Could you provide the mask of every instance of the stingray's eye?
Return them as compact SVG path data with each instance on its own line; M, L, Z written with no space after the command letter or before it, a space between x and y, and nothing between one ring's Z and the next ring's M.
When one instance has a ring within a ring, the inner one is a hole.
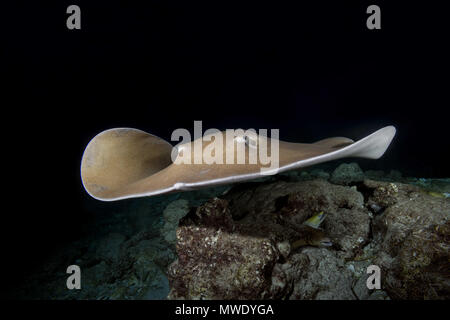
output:
M244 138L246 146L254 148L258 147L257 146L257 141L255 137L252 137L248 135L245 135Z

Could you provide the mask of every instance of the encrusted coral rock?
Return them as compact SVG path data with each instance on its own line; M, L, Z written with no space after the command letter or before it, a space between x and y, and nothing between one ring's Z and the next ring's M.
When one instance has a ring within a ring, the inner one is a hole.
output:
M165 209L163 213L164 224L161 230L161 233L166 241L171 245L175 245L176 239L176 229L178 225L179 220L186 215L189 211L189 202L184 199L180 199L170 203Z
M364 174L358 164L353 162L348 164L344 163L338 166L333 172L330 178L330 182L337 184L346 185L357 182L360 182L364 180Z
M370 220L369 213L364 206L364 199L361 193L354 189L346 187L333 185L325 181L317 180L289 185L278 185L279 187L284 186L285 190L292 193L284 197L277 198L275 202L276 206L281 206L280 213L283 223L285 229L298 227L308 218L313 214L323 211L327 216L322 226L328 236L332 239L334 244L340 248L340 256L348 258L354 256L356 252L363 244L367 242L370 230L369 228ZM255 192L254 199L264 196L261 193Z
M126 241L126 237L121 234L117 233L110 233L99 242L96 250L96 254L98 258L103 260L112 261L116 259L118 255L121 244Z
M169 280L172 288L168 298L207 299L231 299L235 298L260 299L265 297L265 289L271 284L268 275L279 255L270 240L263 238L257 238L247 235L242 235L236 231L236 227L231 217L226 200L221 200L217 198L200 207L182 220L177 231L177 250L179 259L169 267Z
M358 299L399 299L450 298L450 272L448 267L450 243L450 199L435 197L418 187L395 182L382 182L369 180L352 187L331 184L323 179L308 181L250 183L239 185L226 194L223 199L215 199L192 211L181 221L177 233L177 250L179 258L169 268L169 279L171 287L169 298L180 299ZM333 246L326 248L307 246L298 248L290 244L306 235L302 232L303 221L322 211L328 215L322 226L325 233L333 242ZM366 288L367 267L374 264L381 268L382 290L370 290Z
M367 181L366 185L370 188L374 188L373 196L368 200L386 206L385 211L374 219L374 234L381 243L380 250L374 263L380 266L382 270L385 289L392 298L403 299L427 299L450 298L450 270L449 266L450 256L450 200L430 196L418 187L396 183L397 184Z
M363 196L357 190L346 187L333 185L323 180L316 180L294 183L282 182L240 185L225 196L226 199L215 199L192 211L181 220L177 233L177 251L179 259L169 267L169 280L171 288L169 299L258 299L273 298L320 299L332 298L341 299L356 299L352 291L352 276L344 266L342 258L351 258L357 254L368 239L370 221L369 212L364 206ZM303 222L320 211L325 211L328 215L324 223L324 230L333 240L338 250L310 247L299 248L292 250L290 244L304 236L302 232Z
M290 275L294 283L293 291L289 299L306 299L327 300L331 299L348 300L354 300L355 296L352 291L351 285L352 283L352 276L349 270L345 268L343 261L336 256L333 252L325 249L311 248L305 248L301 253L294 255L285 268L285 272Z
M313 169L310 173L311 176L313 177L322 179L327 180L330 178L330 174L322 169Z
M178 195L156 197L151 201L136 199L119 206L127 213L107 215L91 228L96 232L65 247L34 272L17 289L16 298L23 299L163 299L167 297L175 299L416 299L450 299L450 197L450 179L401 178L398 173L386 175L381 172L366 172L366 177L383 181L343 179L343 186L326 182L326 172L312 170L309 175L303 171L269 177L253 182L236 185L225 193L225 189L198 191L182 194L187 200L177 200ZM82 290L67 290L65 269L72 264L78 264L82 270ZM381 268L381 290L369 290L366 285L368 266L376 264ZM327 215L320 231L303 225L304 221L322 211ZM333 241L332 247L316 247L323 242L314 241L325 235ZM175 255L175 242L179 258ZM222 199L212 198L218 194Z
M372 208L379 208L384 209L395 204L398 200L399 196L399 189L397 183L387 183L369 180L365 180L364 186L372 190L370 198L368 200L367 205ZM412 187L406 190L402 190L402 192L412 192L412 190L417 190Z

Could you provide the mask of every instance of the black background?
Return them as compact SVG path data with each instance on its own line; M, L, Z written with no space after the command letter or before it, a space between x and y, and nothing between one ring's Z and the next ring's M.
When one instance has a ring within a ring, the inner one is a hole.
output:
M193 130L193 120L203 120L203 128L280 128L280 139L299 142L309 142L336 135L358 139L386 125L395 125L398 131L393 143L384 157L378 161L362 162L365 168L397 169L406 175L420 177L450 177L448 98L448 35L444 8L430 2L414 3L410 1L309 1L302 2L164 1L75 1L22 2L13 8L2 8L5 15L3 31L4 76L3 127L12 126L5 140L7 182L11 193L4 201L2 244L4 274L9 274L2 287L7 290L60 244L77 238L80 226L89 218L82 205L86 198L79 175L79 166L84 147L95 134L112 127L136 127L169 140L173 130L180 127ZM368 30L366 9L371 3L381 6L382 30ZM68 30L66 9L71 3L81 6L81 30Z

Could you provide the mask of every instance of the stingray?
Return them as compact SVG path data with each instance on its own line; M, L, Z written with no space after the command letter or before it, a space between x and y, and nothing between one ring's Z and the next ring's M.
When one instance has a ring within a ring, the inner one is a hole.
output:
M177 164L173 159L173 153L181 155L183 150L195 150L184 148L196 140L173 147L170 143L156 136L137 129L129 128L117 128L104 131L95 136L88 144L84 152L81 163L81 176L83 185L88 194L97 200L110 201L139 197L151 196L174 192L193 190L202 188L247 181L272 174L305 167L324 162L347 157L355 157L377 159L383 155L394 137L396 130L393 126L387 126L356 142L348 138L340 137L327 138L313 143L294 143L277 140L279 153L279 164L277 168L264 173L260 169L266 165L258 160L256 163L246 162L242 164L212 163L191 164L187 163ZM258 136L237 136L234 140L232 150L227 146L223 155L225 158L227 153L236 159L236 150L241 146L247 151L262 137ZM202 148L206 148L210 142L202 140ZM249 152L244 153L248 160ZM269 146L272 141L267 138Z

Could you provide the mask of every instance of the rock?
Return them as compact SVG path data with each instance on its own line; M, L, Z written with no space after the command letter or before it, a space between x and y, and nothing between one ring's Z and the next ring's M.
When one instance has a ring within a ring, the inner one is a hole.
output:
M323 179L324 180L328 180L330 178L330 174L322 169L313 169L310 173L311 176L315 178Z
M100 260L113 261L118 257L121 244L126 240L126 237L121 234L117 233L111 233L99 241L96 251L96 257Z
M450 178L438 179L429 179L421 178L417 179L413 178L413 182L412 180L411 183L419 186L427 191L435 192L440 193L450 194Z
M305 248L301 253L293 255L290 260L283 269L287 276L288 281L292 279L294 282L292 293L288 299L303 299L327 300L331 299L342 300L354 300L355 296L352 291L351 285L352 281L352 275L350 271L344 267L343 261L337 257L334 253L326 249L310 248Z
M175 255L168 247L164 240L159 237L154 237L154 234L143 231L122 244L118 258L109 265L105 275L102 280L110 285L102 292L103 299L163 299L169 294L167 277L164 272L170 263L175 259Z
M367 206L372 209L374 213L378 213L390 206L392 206L397 203L399 194L399 189L397 184L393 183L388 183L369 180L364 181L364 186L371 190L370 196L367 202ZM406 192L420 191L418 190L420 189L412 187L407 189L409 190L403 189Z
M360 277L357 280L353 288L353 291L359 300L366 300L368 299L370 295L370 291L367 287L367 282L368 276L369 275L365 274Z
M264 290L271 284L268 277L278 256L278 252L269 239L254 237L236 232L236 226L231 217L228 207L227 201L216 198L197 209L195 213L191 213L182 220L177 231L177 251L179 259L169 267L169 281L171 289L169 299L233 299L245 297L249 299L264 299Z
M450 200L431 196L418 187L399 183L365 180L358 188L334 185L320 179L309 181L290 182L282 181L239 185L226 194L223 199L215 199L193 211L183 218L177 231L177 250L179 259L169 266L170 299L341 299L400 299L449 298L450 286L447 264L449 260ZM292 250L290 244L298 236L299 228L305 220L321 210L328 214L322 228L335 244L330 248L303 247ZM382 270L382 290L367 290L367 266L376 263ZM367 209L372 204L383 209L373 216Z
M367 181L364 183L374 191L368 200L386 207L385 211L380 215L375 217L373 223L373 230L375 235L380 243L380 250L374 261L382 270L385 289L390 297L397 299L450 299L450 274L448 268L450 241L450 200L433 197L424 192L420 188L410 185L386 183Z
M174 261L176 257L173 251L159 238L152 239L146 239L139 242L134 246L128 249L128 253L132 259L136 259L135 260L143 258L154 263L164 270L166 270L170 263Z
M148 284L147 291L140 297L144 300L158 300L165 299L170 291L169 284L166 274L159 268L156 268L154 273L152 273L150 279L150 283Z
M281 241L283 242L278 242L276 246L281 256L286 259L288 258L291 251L291 247L289 241Z
M130 292L135 298L144 299L164 299L167 295L169 291L167 277L158 265L154 263L154 261L145 256L139 256L136 260L133 266L133 272L130 277L126 278L127 287Z
M184 199L180 199L170 203L165 209L163 213L164 224L161 230L161 233L164 238L169 244L174 246L176 241L176 229L178 225L179 220L187 214L190 210L189 205L189 201Z
M346 187L333 185L323 180L317 180L300 183L296 185L295 188L290 187L289 190L296 191L286 198L286 202L281 210L282 216L286 222L291 225L300 225L313 214L323 211L327 216L322 226L326 233L332 240L334 244L340 248L340 254L342 257L349 258L355 255L358 250L368 241L370 220L369 214L368 210L364 207L364 198L357 190Z
M179 220L186 215L189 210L189 204L188 200L182 199L180 199L170 203L165 209L163 213L164 220L168 223L173 224L178 223Z
M369 296L368 300L390 300L390 298L386 292L382 290L376 290Z
M353 162L354 163L347 164L345 163L338 166L333 172L329 181L335 184L348 185L354 183L364 181L364 174L358 164Z
M333 185L323 180L315 180L300 182L282 182L240 185L225 195L225 199L214 199L188 214L180 222L177 232L177 251L179 259L169 266L170 299L263 299L270 298L319 299L357 299L352 292L353 274L345 268L343 259L354 257L363 247L369 236L370 218L364 204L364 198L357 190L342 186ZM328 214L323 227L326 234L330 235L338 250L334 250L305 247L291 251L289 243L298 240L300 228L305 220L322 210Z
M340 185L327 182L327 171L316 168L308 172L299 171L283 176L274 176L258 181L234 185L231 189L196 191L138 201L130 200L116 207L107 205L89 230L95 230L90 235L72 243L47 259L41 268L32 273L16 291L15 296L21 299L161 299L168 297L174 299L442 299L450 299L449 248L450 222L450 199L445 196L450 191L450 179L432 179L402 178L399 173L382 174L366 172L364 181L349 173L349 178L335 170L334 177L342 177ZM305 238L303 221L322 211L327 215L319 233L331 238L333 246L324 248L305 245L318 245L313 241L307 241L298 247L298 241ZM71 264L79 264L82 270L82 290L67 290L65 269ZM366 284L368 265L377 264L381 269L381 290L368 290Z
M105 275L107 271L108 267L107 263L103 261L89 268L84 270L83 268L82 273L82 283L83 289L86 289L86 287L95 287L101 284L104 280Z

